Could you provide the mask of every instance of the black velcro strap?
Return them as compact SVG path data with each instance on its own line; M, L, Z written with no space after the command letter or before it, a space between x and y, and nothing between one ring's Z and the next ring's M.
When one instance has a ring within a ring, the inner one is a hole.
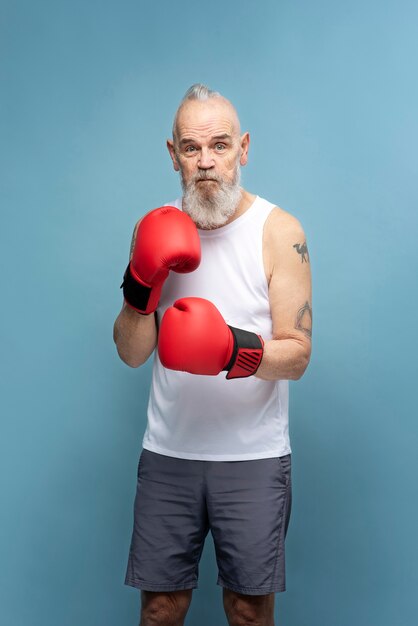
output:
M144 312L147 307L152 289L140 283L135 279L133 277L130 270L130 264L128 264L123 279L122 285L124 298L131 306L140 311Z
M235 364L240 351L248 351L248 355L246 356L247 364L244 369L248 369L249 375L255 372L258 368L263 349L263 342L257 334L253 332L229 326L234 338L234 346L231 358L224 371L230 371ZM256 351L255 352L253 357L252 351ZM255 356L258 352L259 356Z

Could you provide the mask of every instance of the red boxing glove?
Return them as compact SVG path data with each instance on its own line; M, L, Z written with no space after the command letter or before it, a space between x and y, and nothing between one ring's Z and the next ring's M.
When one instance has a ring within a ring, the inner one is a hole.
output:
M143 315L151 313L157 308L163 284L171 270L181 273L185 273L193 271L199 266L201 257L200 241L196 226L193 221L187 214L172 206L166 206L155 209L146 214L139 224L131 260L125 272L124 279L121 285L126 303Z
M167 309L162 319L159 331L158 351L161 362L166 368L202 375L216 375L223 371L228 371L226 379L247 377L253 375L259 367L263 354L264 343L262 337L252 332L229 326L213 303L205 299L194 297L178 299L171 307Z

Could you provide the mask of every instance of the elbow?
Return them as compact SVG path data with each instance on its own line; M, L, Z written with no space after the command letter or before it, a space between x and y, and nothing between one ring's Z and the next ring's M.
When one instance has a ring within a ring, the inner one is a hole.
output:
M144 362L141 360L137 358L139 357L134 358L130 351L124 349L124 342L122 342L120 334L118 330L116 322L113 329L113 339L119 358L127 365L132 368L138 368Z
M297 381L301 379L305 371L306 370L302 370L294 373L290 378L290 380Z
M143 363L144 361L137 358L135 358L130 354L125 353L116 343L116 347L118 355L123 362L127 365L132 368L136 368L140 367Z
M136 368L140 367L143 363L144 362L140 362L127 359L122 359L123 362L131 368L135 369Z
M309 364L310 358L310 349L309 352L304 354L300 359L298 362L297 366L294 370L293 374L292 372L291 380L300 380L304 374Z
M143 362L135 361L131 359L122 357L123 356L119 355L122 361L128 366L133 369L135 369L139 367L143 364Z

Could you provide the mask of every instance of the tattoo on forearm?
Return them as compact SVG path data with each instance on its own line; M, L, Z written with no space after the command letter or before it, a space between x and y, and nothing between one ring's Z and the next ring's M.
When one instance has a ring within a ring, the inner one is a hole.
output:
M306 302L303 307L300 308L297 314L295 328L301 331L310 339L312 335L312 310L308 302Z
M304 244L297 243L293 245L297 252L301 257L301 261L302 263L307 262L308 264L309 260L309 255L307 247L306 240L302 243Z

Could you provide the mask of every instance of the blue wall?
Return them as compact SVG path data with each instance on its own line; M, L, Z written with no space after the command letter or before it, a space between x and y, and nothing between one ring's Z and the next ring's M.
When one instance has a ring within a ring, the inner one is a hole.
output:
M294 511L288 538L288 591L277 598L278 623L288 626L412 626L416 624L418 575L417 418L415 391L417 384L417 128L418 92L416 74L418 8L412 1L246 1L180 2L5 0L0 5L1 110L0 133L2 306L0 479L1 487L0 601L2 622L8 626L109 626L138 623L138 593L123 584L131 531L136 467L145 421L150 365L133 371L118 360L112 340L112 324L121 306L120 280L126 264L133 225L142 213L179 195L178 176L172 171L165 145L176 104L192 82L203 81L232 99L252 137L250 163L243 173L245 186L296 214L308 232L314 284L314 349L310 367L303 380L292 384L291 421L294 467ZM201 626L225 624L210 540L201 567L201 582L186 623Z

